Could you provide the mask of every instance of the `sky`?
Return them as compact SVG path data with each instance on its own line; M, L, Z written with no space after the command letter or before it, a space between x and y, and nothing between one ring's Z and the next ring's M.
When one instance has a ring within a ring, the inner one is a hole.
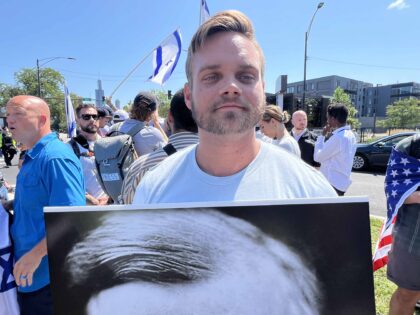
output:
M0 2L1 17L0 22L0 83L14 84L14 73L24 68L36 68L36 61L52 57L71 57L77 60L57 59L49 62L42 67L50 67L62 73L66 80L69 90L81 96L94 98L98 79L102 79L102 84L106 96L111 93L135 65L144 58L144 62L138 69L115 93L113 99L120 99L122 106L134 98L138 91L155 89L174 92L182 87L186 81L184 66L189 43L199 24L200 0L136 0L76 0L68 1L46 0L14 0ZM414 81L420 83L420 0L326 0L324 5L317 13L310 32L308 44L307 79L331 75L338 75L375 84L388 84ZM305 33L319 1L307 0L286 1L282 0L206 0L211 14L228 9L240 10L250 18L254 25L257 39L264 51L266 62L266 91L274 94L276 79L283 74L288 75L288 83L303 80L304 46ZM146 79L153 73L151 52L170 34L178 28L181 30L183 50L175 71L163 87Z

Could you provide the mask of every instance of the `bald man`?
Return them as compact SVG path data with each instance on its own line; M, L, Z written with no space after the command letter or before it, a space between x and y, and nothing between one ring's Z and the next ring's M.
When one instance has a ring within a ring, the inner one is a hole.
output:
M310 132L307 128L308 121L306 112L302 111L303 110L298 110L293 113L292 118L292 122L293 128L291 132L292 135L298 143L301 153L301 158L307 163L312 166L319 167L319 163L314 161L314 145L317 137L314 133Z
M49 276L43 208L47 206L70 206L85 205L84 182L80 162L68 146L60 141L50 128L50 112L47 103L42 99L32 96L21 95L12 98L6 105L8 126L15 140L22 143L28 149L23 162L22 167L17 177L15 197L13 202L14 216L11 233L14 244L15 265L13 272L18 288L18 298L21 314L42 315L52 314L52 302L49 285Z

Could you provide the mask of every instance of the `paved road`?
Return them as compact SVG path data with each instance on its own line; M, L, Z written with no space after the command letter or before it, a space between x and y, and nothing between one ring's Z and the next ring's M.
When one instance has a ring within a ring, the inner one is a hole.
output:
M376 170L369 172L353 172L351 176L352 181L353 181L346 195L347 196L368 196L369 200L370 214L379 216L386 217L386 200L384 190L384 170Z
M386 213L385 206L386 202L383 188L384 184L384 170L378 170L371 172L352 172L352 183L346 195L347 196L368 196L370 205L370 213L378 216L385 217ZM13 166L9 168L4 168L5 165L2 158L0 158L0 170L6 179L10 184L15 185L16 181L16 176L18 172L17 164L18 160L16 155L12 163Z

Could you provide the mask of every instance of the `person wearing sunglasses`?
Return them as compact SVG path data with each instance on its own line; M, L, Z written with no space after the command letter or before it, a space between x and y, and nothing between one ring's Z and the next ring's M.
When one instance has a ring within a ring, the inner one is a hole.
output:
M78 127L78 135L70 140L69 143L77 157L79 158L82 165L85 180L86 198L86 203L89 205L105 205L108 203L109 197L103 190L98 178L93 148L95 141L101 136L98 134L99 124L99 118L97 108L92 104L81 104L76 109L76 120Z
M301 155L300 149L298 144L296 140L290 135L285 126L285 124L290 120L290 116L287 111L282 112L278 106L274 105L267 105L265 109L259 124L261 132L266 136L261 140L277 145L282 148L300 157Z

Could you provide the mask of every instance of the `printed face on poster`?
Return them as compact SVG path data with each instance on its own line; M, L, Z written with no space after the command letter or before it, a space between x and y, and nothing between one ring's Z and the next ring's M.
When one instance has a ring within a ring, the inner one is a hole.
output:
M45 214L54 314L60 315L71 314L128 314L143 315L166 314L241 314L246 315L301 314L375 314L368 204L364 198L305 199L282 202L176 205L163 208L137 209L133 206L91 207L70 208L66 207L47 208Z

